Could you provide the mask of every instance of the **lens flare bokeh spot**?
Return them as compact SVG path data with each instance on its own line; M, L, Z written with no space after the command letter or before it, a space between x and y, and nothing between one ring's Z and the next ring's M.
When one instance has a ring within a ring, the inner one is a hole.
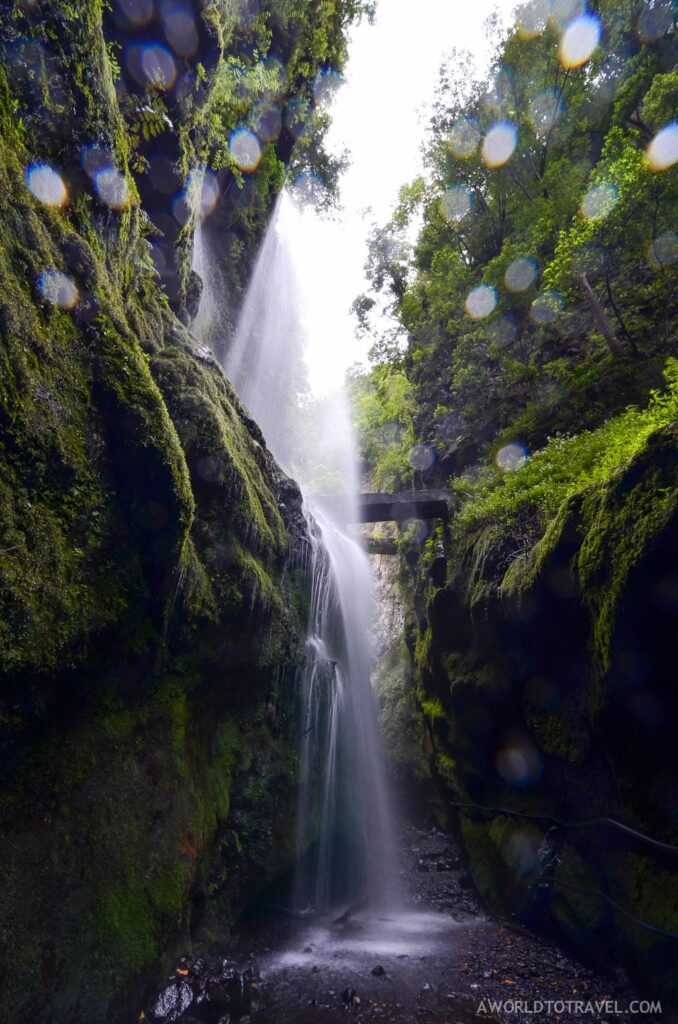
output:
M544 292L535 299L531 306L530 315L535 322L540 325L547 325L556 321L559 317L565 304L562 296L559 292L552 290Z
M547 89L531 100L528 109L528 117L536 135L543 138L548 136L560 117L563 107L560 95L553 89Z
M188 216L185 221L181 220L183 214L175 209L174 214L182 223L186 222L191 213L195 213L199 220L205 220L214 210L220 196L220 188L216 176L206 168L199 167L193 169L188 176L185 187L175 200L175 204L182 198L188 211Z
M673 266L678 260L678 231L670 230L661 234L651 242L648 251L648 261L654 266L664 267Z
M673 121L660 130L655 136L648 147L646 153L647 162L650 169L656 172L667 170L678 161L678 121Z
M537 782L543 773L543 762L540 754L529 736L518 735L507 737L505 745L498 751L495 762L497 770L504 780L513 786L525 786Z
M477 150L480 144L481 138L481 133L478 127L470 121L464 120L460 120L453 124L449 132L448 139L448 144L450 149L455 156L461 159L466 159L473 155Z
M568 69L579 67L589 60L598 46L601 33L601 21L592 14L583 14L568 24L563 33L558 51L561 64Z
M468 190L464 187L460 185L454 185L441 196L439 203L439 208L441 215L446 222L450 224L456 224L460 222L467 216L471 209L472 205L472 198Z
M231 155L238 169L246 173L253 173L258 168L262 154L260 143L255 133L244 125L232 131L229 137L228 147Z
M485 136L482 146L482 157L487 167L494 168L502 166L510 159L517 145L517 128L511 121L501 121L494 125Z
M519 9L517 15L517 26L519 35L524 39L530 39L538 37L546 28L550 11L549 0L532 0Z
M127 65L131 75L141 85L150 87L162 91L172 90L177 76L177 67L173 56L168 48L157 42L139 44L138 42L129 47L127 54Z
M435 454L433 450L430 446L424 444L420 444L413 447L410 451L408 457L410 463L415 470L423 472L431 468L435 460Z
M203 175L199 198L199 215L201 219L205 219L212 214L216 206L220 196L220 189L218 181L215 175L211 172L206 170Z
M282 128L282 116L278 104L262 101L255 105L249 120L250 126L261 142L267 143L279 138Z
M306 100L294 100L287 106L284 118L285 126L294 139L298 140L303 138L308 134L309 126L309 108Z
M656 3L653 7L645 6L638 17L638 34L642 42L649 43L655 42L670 30L672 23L672 17L671 0L662 0L662 2Z
M586 0L550 0L549 9L549 18L552 24L558 31L562 32L576 19L580 17L585 13L586 7Z
M430 530L427 522L419 519L406 520L403 526L403 533L405 542L411 544L423 544L428 538Z
M316 77L313 88L314 101L319 108L323 109L327 109L331 104L335 96L343 81L342 76L334 69L328 68L320 72Z
M480 320L486 318L492 313L496 306L497 300L497 295L496 291L493 287L486 285L482 285L473 289L468 295L465 302L465 310L470 317L475 320Z
M198 49L199 37L193 16L189 8L182 3L171 0L162 4L161 12L166 39L172 49L177 56L185 58L193 56Z
M52 167L45 163L40 162L27 166L25 173L25 184L34 197L45 205L60 208L65 206L68 200L68 193L65 185L60 175Z
M536 261L530 258L524 257L519 257L510 264L507 268L504 275L504 282L508 290L514 293L525 291L533 284L537 276L538 268Z
M113 158L110 152L106 149L96 144L92 144L84 147L81 151L80 158L82 166L92 180L99 171L112 168L114 164Z
M321 202L326 196L326 186L324 181L320 175L316 172L310 171L304 171L297 175L292 184L290 189L290 193L295 202L300 206L313 206Z
M486 329L488 340L493 344L503 347L510 345L517 337L517 329L514 320L510 317L506 315L501 315L492 319L487 325Z
M111 166L103 166L100 170L96 171L93 177L95 188L100 199L112 209L121 210L127 207L130 201L130 192L128 183L124 175Z
M116 0L116 6L126 20L134 26L139 27L145 25L152 19L154 12L154 7L153 0Z
M269 56L263 62L265 73L266 86L264 91L266 96L272 99L280 99L286 91L287 77L287 72L282 62L277 57Z
M77 303L79 296L78 289L71 277L58 270L51 269L40 272L38 276L38 287L43 298L46 302L64 309L72 309Z
M504 471L512 472L518 469L526 463L527 459L527 451L525 447L517 442L513 442L502 447L497 453L495 459L497 466Z
M619 197L617 188L612 183L602 182L591 187L584 196L581 205L581 213L586 219L595 221L603 219L609 215L616 205Z
M160 44L151 44L143 48L141 59L141 65L148 84L162 91L171 89L175 82L177 74L176 64L169 50Z
M538 853L541 835L537 829L524 826L518 826L502 841L502 855L507 865L519 875L527 876L532 874L538 866L539 862Z
M485 93L481 101L486 112L492 117L503 118L514 96L513 73L510 69L501 67L496 74L491 86Z

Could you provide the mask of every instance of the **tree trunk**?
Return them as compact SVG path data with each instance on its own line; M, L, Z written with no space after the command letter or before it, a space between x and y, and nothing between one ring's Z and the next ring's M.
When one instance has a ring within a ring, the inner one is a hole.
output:
M623 355L623 350L618 340L611 322L594 292L587 277L584 273L579 276L579 280L597 325L610 351L615 357L619 357Z
M633 337L630 333L625 324L620 310L616 303L612 289L610 279L606 275L606 289L609 301L613 309L623 335L628 342L633 352L634 356L639 356L640 353Z

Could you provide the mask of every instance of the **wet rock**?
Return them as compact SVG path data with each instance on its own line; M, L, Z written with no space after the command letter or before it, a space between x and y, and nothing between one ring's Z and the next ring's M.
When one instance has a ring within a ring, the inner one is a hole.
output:
M150 1012L152 1019L160 1024L171 1024L175 1021L189 1008L193 1001L193 993L190 985L183 980L170 983L161 993L151 1007Z
M203 957L198 957L193 961L192 972L196 977L200 978L204 977L207 971L207 960Z
M311 953L314 951L313 950L312 946L306 946L303 950L304 953Z
M197 316L197 314L203 289L203 281L195 271L191 269L188 274L184 307L180 312L184 314L180 319L187 324Z
M348 1006L352 1005L360 1001L358 997L355 989L351 987L348 987L342 991L341 996L343 1002Z
M382 965L377 965L371 969L371 975L378 977L383 977L386 975L386 971Z
M180 1019L181 1024L189 1024L189 1018L185 1014L189 1009L196 1015L190 1019L202 1024L232 1024L245 1020L251 1009L254 980L258 975L257 965L250 961L242 971L227 959L208 957L195 957L186 953L178 959L168 985L157 997L147 1014L155 1024L172 1024Z

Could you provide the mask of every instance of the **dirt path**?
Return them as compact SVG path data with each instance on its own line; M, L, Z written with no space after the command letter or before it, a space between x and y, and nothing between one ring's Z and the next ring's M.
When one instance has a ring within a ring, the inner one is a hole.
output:
M649 1014L621 1014L615 1011L627 1007L636 996L621 977L601 977L554 946L523 929L490 919L481 909L459 855L450 838L440 832L406 828L403 837L403 876L411 911L385 918L360 912L342 928L318 922L296 932L281 949L261 952L262 977L252 1024L330 1024L351 1019L357 1024L463 1024L484 1019L520 1024L563 1020L573 1024L597 1022L661 1020ZM589 1012L588 1003L598 1004L600 1012ZM535 1013L539 1002L553 1004Z
M403 831L403 881L408 907L397 913L361 910L342 925L318 918L305 923L276 919L240 934L229 953L229 963L243 963L248 959L255 965L247 983L251 1000L245 1020L253 1024L473 1024L483 1019L508 1024L576 1024L669 1021L669 1015L623 1012L639 994L631 991L621 975L603 977L525 929L492 919L481 909L451 838L437 831L423 831L409 827ZM201 1021L228 1024L240 1018L224 1004L219 1014L214 999L188 1005L180 1016L148 1017L169 1024L171 1020L191 1024Z

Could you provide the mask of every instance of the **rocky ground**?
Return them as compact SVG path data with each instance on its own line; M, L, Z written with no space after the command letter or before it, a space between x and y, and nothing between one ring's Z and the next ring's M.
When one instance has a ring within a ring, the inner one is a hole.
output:
M408 826L402 831L402 875L408 908L398 913L359 911L341 925L327 920L294 921L277 917L242 932L229 952L229 959L182 958L167 986L148 1006L144 1016L155 1024L235 1024L335 1024L351 1020L355 1024L469 1024L483 1019L510 1024L566 1022L570 1024L669 1021L672 1013L625 1012L633 1000L648 994L632 992L621 973L604 977L518 925L492 919L481 909L458 851L449 836Z

